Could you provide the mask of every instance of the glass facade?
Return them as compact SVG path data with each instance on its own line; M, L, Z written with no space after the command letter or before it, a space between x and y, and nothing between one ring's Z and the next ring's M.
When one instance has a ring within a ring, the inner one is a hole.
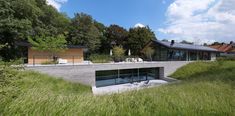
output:
M211 60L211 57L209 56L211 56L209 52L199 52L199 60Z
M175 61L186 61L187 59L187 52L182 50L171 50L171 48L168 52L168 60Z
M189 61L192 61L197 60L198 54L197 56L197 52L193 51L192 51L190 52L189 53Z
M159 68L142 68L138 69L128 69L114 70L96 71L96 87L100 87L104 86L113 85L129 83L144 81L149 80L158 79L159 77Z
M153 60L162 61L166 61L167 59L168 49L165 47L158 45L154 46L153 47L155 51L153 55Z
M153 44L149 47L155 48L153 49L155 50L153 55L152 58L153 61L187 61L204 60L211 60L211 54L210 52L200 51L187 50L179 49L172 49L171 47L171 49L158 44Z

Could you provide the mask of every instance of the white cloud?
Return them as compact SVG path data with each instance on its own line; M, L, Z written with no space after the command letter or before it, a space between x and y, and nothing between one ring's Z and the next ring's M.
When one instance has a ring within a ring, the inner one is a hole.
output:
M134 27L136 28L139 27L141 28L145 27L145 25L140 23L137 23L137 25L136 23Z
M235 0L205 0L201 1L195 0L175 0L168 8L166 15L167 17L167 27L158 29L158 31L165 34L170 35L174 37L173 39L184 40L195 42L199 44L206 43L210 43L216 41L225 42L234 41L235 39L235 4Z
M51 5L57 9L57 10L61 10L60 9L62 5L63 4L67 2L69 0L47 0L47 4Z

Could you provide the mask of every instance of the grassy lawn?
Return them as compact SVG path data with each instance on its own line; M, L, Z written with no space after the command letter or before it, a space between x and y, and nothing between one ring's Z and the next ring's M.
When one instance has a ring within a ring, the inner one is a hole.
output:
M2 68L1 71L0 83L1 87L0 92L0 115L13 115L18 114L22 115L26 114L35 115L109 115L142 115L146 116L151 115L235 115L235 62L231 61L222 61L220 62L196 62L183 67L173 74L172 77L182 80L181 83L172 84L159 87L117 94L101 96L93 96L89 87L83 86L78 84L74 84L61 80L50 78L49 76L33 72L25 71L12 71L12 69Z

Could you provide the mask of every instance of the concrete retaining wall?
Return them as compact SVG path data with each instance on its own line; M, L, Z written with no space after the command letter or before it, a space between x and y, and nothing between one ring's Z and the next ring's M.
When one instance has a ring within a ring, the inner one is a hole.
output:
M188 61L170 61L166 62L154 62L134 63L113 63L101 64L81 65L73 65L75 66L69 65L63 65L39 66L29 66L25 69L37 71L43 73L59 78L62 78L69 81L76 82L91 86L95 86L95 71L102 70L108 70L123 69L142 68L160 67L160 77L164 77L168 76L174 72L179 68L189 63Z

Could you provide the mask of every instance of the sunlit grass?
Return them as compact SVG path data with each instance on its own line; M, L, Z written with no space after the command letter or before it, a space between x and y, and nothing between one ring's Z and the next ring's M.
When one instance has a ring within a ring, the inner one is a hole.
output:
M85 86L64 81L60 79L55 79L45 75L33 72L26 71L24 72L19 72L15 75L21 77L11 84L3 87L2 90L15 90L14 93L7 91L10 94L2 95L3 99L0 103L0 115L13 115L18 114L22 115L26 114L35 115L109 115L139 115L143 116L154 115L226 115L235 115L235 62L229 61L230 62L223 61L225 62L198 62L190 64L180 69L171 76L183 80L179 83L153 88L140 90L141 91L134 91L118 94L99 96L93 96L90 87Z

